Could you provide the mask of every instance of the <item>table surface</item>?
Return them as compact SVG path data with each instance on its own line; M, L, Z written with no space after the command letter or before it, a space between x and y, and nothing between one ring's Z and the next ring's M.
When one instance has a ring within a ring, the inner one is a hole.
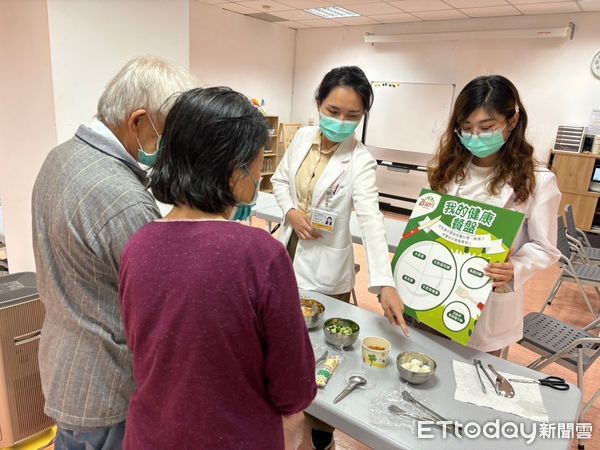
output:
M408 151L382 148L372 146L368 146L369 151L372 155L375 158L379 161L387 161L408 166L418 167L424 171L433 155L425 153Z
M273 194L260 192L256 204L253 209L253 215L261 219L271 222L280 223L283 217L283 213L277 203ZM406 226L406 222L392 219L384 218L384 224L386 232L386 237L388 245L388 252L395 253L398 244ZM362 244L362 237L360 228L356 214L352 211L350 222L350 229L352 237L352 242L358 244Z
M399 377L395 364L396 355L403 351L417 351L431 356L437 362L437 370L433 380L423 385L409 385L411 390L425 396L435 411L449 420L455 420L465 424L473 421L481 425L499 419L500 423L511 422L524 425L527 432L531 430L532 421L518 416L454 400L455 384L453 360L472 364L473 358L479 358L484 364L491 363L500 371L532 378L539 378L547 376L538 372L412 328L409 338L403 336L399 328L391 326L384 317L315 292L301 291L301 295L316 299L326 305L325 318L340 317L354 320L361 328L359 338L352 348L346 351L344 360L324 390L319 391L315 400L308 410L311 414L371 447L378 450L393 449L440 449L499 449L569 449L569 439L550 439L539 437L531 445L527 445L524 438L509 439L487 439L482 436L477 439L447 437L443 440L441 431L434 430L435 439L419 439L406 427L394 429L377 426L371 422L369 408L371 400L381 393L401 388L404 384ZM582 392L573 384L569 391L559 391L542 387L541 392L551 423L575 423ZM361 339L368 336L381 336L392 343L389 361L385 369L367 368L361 361ZM371 390L357 390L334 406L333 399L345 388L348 372L363 370L377 383ZM326 346L322 328L308 332L314 345Z

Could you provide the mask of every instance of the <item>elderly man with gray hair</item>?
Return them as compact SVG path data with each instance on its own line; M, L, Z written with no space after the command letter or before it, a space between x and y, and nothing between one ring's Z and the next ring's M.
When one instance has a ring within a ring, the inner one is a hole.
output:
M99 100L96 117L90 127L80 126L74 137L53 149L47 157L39 173L33 190L32 203L34 251L38 277L38 288L46 313L39 348L39 360L46 414L56 420L58 427L55 450L121 449L129 398L134 389L131 368L131 359L121 321L118 294L118 277L121 252L128 239L145 224L161 216L155 202L146 188L146 173L139 165L151 166L156 156L165 117L174 101L174 94L196 87L197 81L186 71L156 58L145 57L132 60L110 81ZM159 264L160 254L156 260L147 264Z

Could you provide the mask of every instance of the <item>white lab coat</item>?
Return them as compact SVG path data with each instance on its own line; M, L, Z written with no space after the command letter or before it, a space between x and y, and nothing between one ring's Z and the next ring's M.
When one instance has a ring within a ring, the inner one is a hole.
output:
M514 266L514 280L507 286L511 292L505 293L492 292L478 321L468 346L487 352L497 350L513 344L523 337L524 294L526 282L537 272L545 269L558 261L560 254L556 247L557 231L557 217L561 196L554 174L545 168L535 168L536 187L533 196L528 198L524 203L515 203L514 191L510 185L504 185L499 194L488 203L504 208L525 213L524 222L513 243L511 260ZM448 194L456 195L459 185L452 182L447 189Z
M311 209L326 209L337 214L334 232L321 232L322 237L314 240L299 240L293 264L299 288L317 291L326 294L339 294L351 291L355 280L353 250L349 223L353 207L358 219L368 264L369 292L379 293L381 286L394 286L382 214L379 209L376 181L376 161L364 146L353 137L341 143L322 173L314 189ZM291 208L299 209L295 179L298 171L319 131L319 127L304 127L298 131L271 179L277 203L283 211L284 219L279 236L281 242L286 246L294 229L285 217ZM326 202L329 197L327 192L333 190L338 185L335 195Z

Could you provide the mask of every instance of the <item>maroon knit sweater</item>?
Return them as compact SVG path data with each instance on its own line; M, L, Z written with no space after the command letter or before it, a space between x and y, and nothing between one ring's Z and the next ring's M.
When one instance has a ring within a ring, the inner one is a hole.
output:
M316 394L313 353L300 308L298 290L291 262L283 246L264 231L234 222L218 221L157 221L148 224L132 237L123 252L120 274L120 292L121 308L128 344L133 354L133 375L137 387L130 401L126 425L124 448L128 450L169 449L285 449L281 417L306 409Z

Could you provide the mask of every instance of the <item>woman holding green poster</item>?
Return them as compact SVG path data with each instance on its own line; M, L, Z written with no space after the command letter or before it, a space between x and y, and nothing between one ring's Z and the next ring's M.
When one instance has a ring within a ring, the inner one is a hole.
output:
M489 264L485 274L492 279L494 290L482 313L469 343L470 347L498 355L502 349L516 342L522 337L524 290L525 282L536 273L555 263L560 254L556 247L556 218L561 197L554 174L544 167L536 165L533 155L533 147L525 138L528 118L516 88L507 78L497 75L478 77L467 84L457 97L449 123L428 173L430 185L433 190L525 213L525 221L514 242L510 257L505 263Z

